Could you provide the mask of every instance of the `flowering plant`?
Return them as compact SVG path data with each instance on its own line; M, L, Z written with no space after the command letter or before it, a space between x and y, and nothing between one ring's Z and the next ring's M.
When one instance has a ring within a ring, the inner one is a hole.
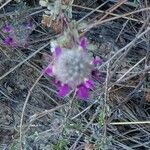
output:
M18 47L16 46L25 47L27 46L27 40L29 35L35 27L35 26L31 20L27 20L26 22L20 22L22 23L18 22L20 23L17 22L9 24L5 24L3 27L3 31L6 35L5 39L4 40L4 44L12 47Z
M80 41L79 45L69 49L65 48L58 47L60 46L55 47L53 58L54 57L53 63L49 64L48 66L45 70L45 73L49 75L50 76L54 76L55 78L55 85L57 86L58 90L58 95L62 97L66 96L71 90L75 90L77 95L82 99L87 99L89 96L89 92L94 86L94 82L92 79L92 75L97 75L92 73L96 73L96 69L95 66L102 63L101 59L98 57L93 58L89 56L87 50L86 51L87 43L87 39L84 37L80 39Z

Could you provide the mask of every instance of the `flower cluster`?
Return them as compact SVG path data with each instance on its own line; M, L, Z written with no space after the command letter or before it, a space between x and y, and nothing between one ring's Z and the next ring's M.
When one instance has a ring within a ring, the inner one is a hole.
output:
M57 85L58 91L59 96L63 97L67 95L70 91L75 89L76 90L76 94L82 99L87 99L89 96L89 91L94 87L94 83L92 79L92 76L94 72L96 76L96 71L95 66L102 63L101 59L98 57L93 58L89 56L86 49L87 43L87 42L86 38L81 38L80 43L80 45L71 49L63 48L57 46L55 49L54 54L54 60L52 64L48 65L49 66L45 69L45 73L49 75L50 76L55 76L55 84Z
M15 47L19 46L23 47L27 46L27 39L29 35L32 31L34 28L34 26L32 22L30 21L28 21L28 22L16 24L5 24L3 27L3 31L6 35L5 39L4 40L4 44L10 46Z

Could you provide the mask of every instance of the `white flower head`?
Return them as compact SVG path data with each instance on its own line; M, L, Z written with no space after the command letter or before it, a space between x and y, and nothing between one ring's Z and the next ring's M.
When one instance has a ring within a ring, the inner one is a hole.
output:
M54 67L54 72L57 78L63 83L67 84L71 87L75 87L83 82L86 77L87 79L90 74L92 67L90 63L90 61L91 61L89 56L86 52L76 49L62 49L62 53L56 61L55 60Z

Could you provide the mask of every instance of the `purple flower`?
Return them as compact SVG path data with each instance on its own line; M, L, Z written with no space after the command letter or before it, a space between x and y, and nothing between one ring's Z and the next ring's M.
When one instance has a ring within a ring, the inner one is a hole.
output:
M87 39L84 37L83 36L80 40L80 46L84 49L86 49L87 45Z
M80 98L84 100L88 98L89 96L89 90L84 84L80 84L77 88L77 94L79 97Z
M86 79L84 85L85 83L85 87L91 89L94 87L94 84L92 80L90 79Z
M7 24L3 27L3 32L8 33L12 32L13 31L11 26Z
M91 75L97 80L101 80L101 75L98 69L94 69L93 71L92 69Z
M59 47L56 47L55 50L55 54L58 58L59 57L62 51L63 50Z
M94 83L92 79L92 77L96 78L97 79L101 79L100 73L96 68L95 70L96 65L101 64L102 60L97 56L92 60L91 57L89 57L88 53L83 50L86 49L87 45L87 39L83 36L80 40L80 45L81 46L70 49L61 49L61 47L57 46L56 48L54 45L54 56L53 54L54 60L53 65L49 65L44 72L50 76L54 75L55 81L54 79L54 83L58 90L58 95L62 97L65 97L71 90L76 90L76 93L79 98L85 100L89 97L89 93L92 88L94 88Z
M13 39L14 38L12 38L9 36L5 38L3 42L4 44L15 47L16 45L16 44Z
M96 56L92 62L92 64L97 65L101 65L102 63L102 61L100 57Z
M50 76L53 76L53 67L50 65L43 71Z
M65 84L61 86L60 85L58 95L61 97L65 97L70 91L70 87L66 84Z

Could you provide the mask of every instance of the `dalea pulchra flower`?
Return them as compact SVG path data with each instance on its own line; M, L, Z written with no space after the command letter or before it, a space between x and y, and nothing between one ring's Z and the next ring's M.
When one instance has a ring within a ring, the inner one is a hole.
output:
M55 78L55 85L57 86L58 90L58 95L62 97L63 97L69 94L71 90L76 90L76 94L79 98L83 99L87 99L89 97L89 93L92 88L93 90L94 84L94 82L92 78L93 72L94 70L95 72L95 66L102 63L101 59L98 57L92 58L88 53L86 48L87 46L87 39L83 36L79 41L79 45L71 48L69 49L65 48L61 48L60 46L55 47L53 54L54 59L52 63L45 69L45 73L50 76L54 76Z

